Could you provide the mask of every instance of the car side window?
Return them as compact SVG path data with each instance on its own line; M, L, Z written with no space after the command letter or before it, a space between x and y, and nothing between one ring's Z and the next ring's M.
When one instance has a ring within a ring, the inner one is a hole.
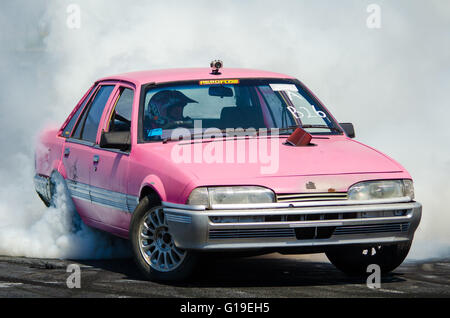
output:
M113 110L109 124L109 132L116 131L130 131L131 127L131 118L132 108L134 96L134 90L127 88L121 88L120 94L116 103L114 110Z
M83 117L81 119L78 123L75 132L72 137L75 138L91 142L95 142L100 121L102 115L107 101L109 97L115 86L113 85L106 85L100 87L97 92L93 100L86 111L83 113Z
M73 116L64 128L62 136L66 138L69 137L74 127L81 112L84 108L87 103L95 90L95 88L92 88L89 93L84 100Z

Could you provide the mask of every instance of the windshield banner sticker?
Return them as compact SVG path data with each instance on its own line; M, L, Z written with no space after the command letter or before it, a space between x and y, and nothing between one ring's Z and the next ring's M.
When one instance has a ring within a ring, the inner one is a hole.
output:
M293 84L269 84L273 91L287 91L298 92L298 91L297 87Z
M199 85L218 85L223 84L221 85L232 84L239 84L239 79L222 79L218 80L205 80L199 81Z

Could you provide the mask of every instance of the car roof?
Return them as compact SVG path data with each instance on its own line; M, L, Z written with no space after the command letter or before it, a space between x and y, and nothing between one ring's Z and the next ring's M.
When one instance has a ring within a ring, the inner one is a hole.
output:
M227 79L238 78L288 78L293 79L293 77L283 74L259 70L236 68L224 68L220 69L221 75L213 75L210 68L175 68L173 69L151 70L133 72L109 76L99 79L97 82L108 80L118 80L130 82L140 85L153 82L158 83L162 83L179 81L198 80Z

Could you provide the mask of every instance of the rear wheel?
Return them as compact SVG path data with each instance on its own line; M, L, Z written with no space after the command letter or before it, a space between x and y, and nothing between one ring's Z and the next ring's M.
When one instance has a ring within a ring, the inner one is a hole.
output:
M327 251L326 254L331 263L340 270L351 275L363 275L367 273L367 267L372 264L376 264L379 265L382 273L387 273L394 270L396 268L404 261L410 249L412 241L408 241L392 245L354 246L341 246L332 248Z
M135 211L131 220L130 233L130 238L132 245L135 262L148 279L156 281L179 281L188 278L192 273L197 262L197 256L190 252L177 247L169 227L163 210L155 196L150 195L142 199Z
M56 201L57 196L65 195L66 197L70 197L70 194L64 179L58 172L53 172L50 178L48 178L47 183L48 192L47 197L38 192L37 193L39 197L47 207L56 207ZM60 185L58 191L58 184Z
M37 193L39 197L42 201L46 207L50 207L51 205L49 201L43 196L38 192Z

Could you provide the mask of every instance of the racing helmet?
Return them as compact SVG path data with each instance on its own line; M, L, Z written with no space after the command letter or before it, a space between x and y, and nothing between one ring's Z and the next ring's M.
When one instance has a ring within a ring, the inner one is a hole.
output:
M153 95L149 102L148 107L149 112L151 117L157 120L169 117L169 112L170 108L178 106L179 107L185 107L189 103L199 103L194 100L189 98L185 95L179 91L175 90L162 90Z

